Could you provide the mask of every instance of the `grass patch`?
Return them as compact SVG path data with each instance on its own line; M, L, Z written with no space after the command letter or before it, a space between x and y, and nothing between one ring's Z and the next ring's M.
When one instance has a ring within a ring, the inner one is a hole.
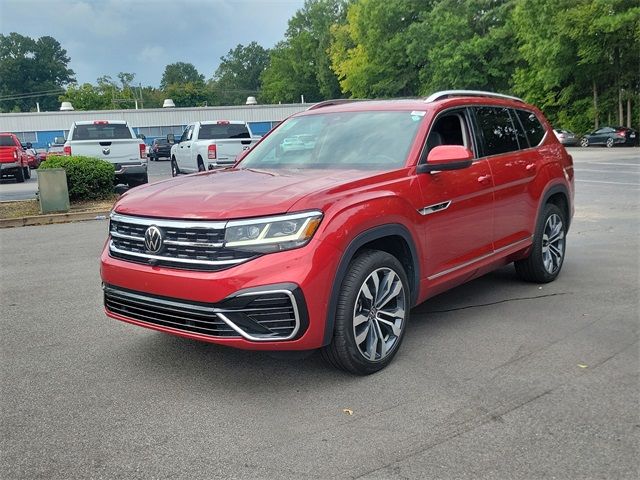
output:
M38 200L25 200L23 201L18 201L0 202L0 219L4 219L19 218L29 216L36 216L40 215ZM76 213L90 211L109 211L119 196L115 194L108 199L102 200L92 200L76 201L71 203L69 213Z

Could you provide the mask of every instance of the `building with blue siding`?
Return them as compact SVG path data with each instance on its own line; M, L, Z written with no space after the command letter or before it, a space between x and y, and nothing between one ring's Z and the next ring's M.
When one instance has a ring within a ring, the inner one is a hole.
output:
M248 105L217 107L139 109L135 110L65 111L18 113L0 113L0 132L8 132L15 133L23 143L31 142L34 148L46 148L53 143L56 137L65 137L74 121L117 120L126 120L136 133L144 135L148 144L156 138L166 138L167 134L172 133L177 136L181 134L186 125L196 121L219 120L238 120L248 122L255 135L264 135L275 125L291 115L306 109L311 104L287 104L283 105Z

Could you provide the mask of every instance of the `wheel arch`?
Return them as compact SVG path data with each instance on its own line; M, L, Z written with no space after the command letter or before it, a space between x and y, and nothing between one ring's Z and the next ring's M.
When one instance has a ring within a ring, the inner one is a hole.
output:
M325 324L323 340L323 345L330 344L333 334L336 308L341 286L350 263L361 250L372 249L384 251L396 257L403 265L410 283L410 302L411 306L415 305L418 297L420 281L420 269L416 246L411 234L407 228L400 224L393 223L376 226L357 235L348 245L342 255L332 284Z
M543 208L548 203L552 203L562 210L565 215L565 219L567 224L567 230L568 232L571 222L571 211L570 196L567 187L562 184L555 184L548 188L543 195L538 211L539 216Z

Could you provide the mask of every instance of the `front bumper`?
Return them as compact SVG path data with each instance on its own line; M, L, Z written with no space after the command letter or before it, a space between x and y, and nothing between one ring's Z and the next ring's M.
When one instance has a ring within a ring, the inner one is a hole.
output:
M265 255L221 271L214 272L185 270L141 264L111 257L105 247L101 259L101 274L105 289L105 312L110 317L144 327L188 338L245 349L258 350L307 350L322 347L327 309L332 284L340 255L334 247L322 243L313 248L313 243L299 249ZM268 315L268 307L252 305L257 318L265 318L277 326L274 334L258 327L239 313L243 306L238 299L261 299L265 292L280 292L289 298L292 308L293 317L289 318ZM134 304L115 306L106 297L115 292L116 296L124 292L145 298L133 298ZM209 317L201 317L203 307ZM293 323L277 323L297 318ZM200 316L193 317L194 306ZM180 319L171 318L168 314L176 314Z
M0 164L0 172L1 174L5 174L9 171L15 172L22 166L17 162L3 162L1 163ZM10 173L13 174L15 173Z

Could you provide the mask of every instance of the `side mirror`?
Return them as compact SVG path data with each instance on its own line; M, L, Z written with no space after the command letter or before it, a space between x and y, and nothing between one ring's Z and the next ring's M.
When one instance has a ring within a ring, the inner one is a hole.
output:
M63 137L55 137L54 140L54 144L64 144L66 141L67 140Z
M146 138L147 137L143 134L137 134L137 138L140 139L145 140Z
M473 155L472 151L465 147L460 145L441 145L433 148L429 153L427 159L427 163L418 165L417 169L417 173L427 173L437 171L455 170L469 167L472 163L473 159Z

